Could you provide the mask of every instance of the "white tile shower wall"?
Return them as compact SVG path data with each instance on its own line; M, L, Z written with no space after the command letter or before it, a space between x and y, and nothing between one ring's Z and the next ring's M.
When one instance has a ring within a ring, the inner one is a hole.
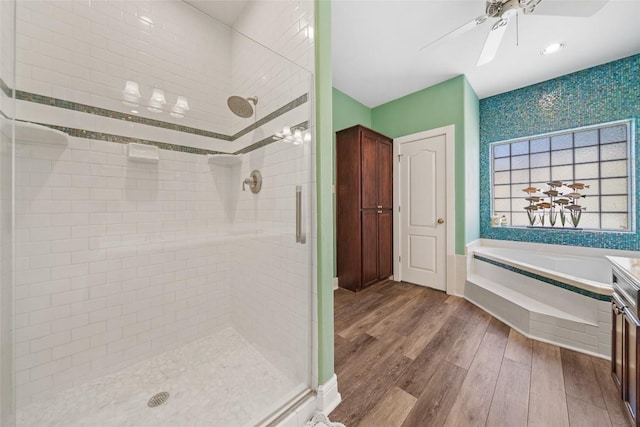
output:
M314 72L314 38L313 34L314 18L314 2L309 0L284 0L282 1L261 1L249 2L241 15L232 27L238 31L259 42L274 51L311 72Z
M127 145L71 137L68 146L18 142L16 173L16 349L17 393L20 403L119 369L137 361L213 332L230 323L230 285L231 241L227 233L234 213L230 169L211 166L204 156L161 150L158 163L140 163L127 159Z
M237 251L232 290L234 325L249 339L260 347L271 361L288 372L294 362L296 379L306 381L312 356L305 350L310 348L314 355L317 351L317 344L310 335L308 315L312 320L311 328L317 330L315 319L316 291L316 276L315 147L313 143L299 147L277 143L251 153L242 161L243 177L258 165L262 167L267 192L256 196L242 192L238 212L238 222L249 224L254 221L267 230L278 228L283 229L279 238L257 238ZM269 102L281 102L309 92L308 116L311 125L310 132L315 135L314 116L313 76L314 66L313 17L314 5L312 1L288 0L272 2L249 2L234 25L235 29L266 46L306 70L297 71L287 61L277 60L272 56L260 57L265 66L256 67L260 62L248 55L245 49L232 50L244 53L232 57L232 83L235 90L246 90L249 95L263 91L267 94L258 106L260 111ZM303 184L305 205L307 238L305 245L295 244L295 184ZM243 38L233 37L234 46L244 44Z
M124 84L128 80L137 81L142 97L138 111L141 116L223 133L231 133L231 115L224 101L230 93L231 30L180 1L95 1L19 1L17 11L17 87L22 90L128 113L132 108L122 104ZM146 105L154 88L164 89L167 104L163 113L147 112ZM176 102L177 96L187 96L190 109L183 119L175 119L167 113Z
M233 323L243 336L259 347L269 360L297 381L306 383L310 367L309 350L311 346L310 326L312 296L310 292L311 254L310 240L311 224L309 190L309 145L294 146L283 142L278 142L254 151L244 157L241 169L241 176L246 176L254 169L259 169L263 177L263 186L260 193L240 192L238 204L236 227L251 235L252 239L240 240L236 246L232 279ZM296 185L301 185L303 197L303 230L307 240L305 244L296 243Z
M12 189L13 183L12 172L12 128L7 120L3 116L0 120L0 285L0 425L11 425L13 414L13 359L7 356L12 354L12 340L13 320L12 303L13 299L12 290L12 261L13 257L12 244L13 240L12 223ZM14 19L15 1L1 1L0 6L0 76L9 86L14 84L14 66L15 24ZM0 109L5 117L14 117L14 101L1 90L0 95Z
M202 157L164 151L158 166L130 163L114 144L72 138L70 147L20 147L20 158L25 160L17 193L24 213L18 234L24 244L18 264L22 269L17 306L23 312L16 318L22 333L17 351L24 364L19 373L19 396L23 402L43 393L83 382L92 377L118 369L159 350L196 337L182 331L193 322L206 321L213 328L229 319L232 306L234 325L284 371L291 372L291 362L295 363L294 377L305 381L309 371L309 310L313 310L308 280L309 252L314 269L310 277L315 281L315 190L314 159L303 161L299 158L300 149L314 150L313 145L301 149L276 143L245 156L242 168L216 169ZM300 33L302 18L313 21L313 2L250 2L239 26L256 24L252 37L305 67L313 70L313 39L302 44L288 31L295 20ZM26 66L22 82L30 84L34 92L61 97L58 92L85 96L68 88L75 86L88 92L93 105L116 109L119 99L106 96L115 90L120 97L122 78L111 78L108 64L114 57L110 55L88 61L89 65L103 60L104 70L89 75L105 79L98 84L56 71L53 66L34 73ZM273 69L275 74L259 104L258 115L268 112L269 102L300 92L296 84L312 86L312 78L292 78L289 72L297 69L288 65ZM305 226L308 233L307 246L293 244L295 184L305 184L305 194L312 193L305 209L314 215ZM39 20L27 28L23 49L38 48L47 39L40 31L52 36L63 27ZM253 169L260 169L266 178L262 198L240 191L240 181ZM127 2L114 2L95 16L84 8L90 19L117 27L119 13L113 6ZM196 288L196 294L185 303L175 301L170 286L173 276L183 286ZM193 191L197 168L204 168L202 179L213 173L215 182L202 192ZM220 238L220 230L228 231L236 216L233 237L225 238L224 249L206 242L209 235ZM213 301L213 310L226 308L227 317L206 318L201 312ZM163 67L165 81L179 81L180 74ZM248 79L247 97L260 88L259 81ZM93 32L88 36L91 44L110 34ZM150 301L142 308L132 297ZM240 61L232 61L234 71L243 65ZM164 315L165 304L176 313ZM222 203L211 200L216 190ZM209 229L202 229L203 218L207 218ZM174 261L163 257L174 252ZM221 286L228 293L216 294ZM260 129L250 139L259 139ZM141 44L135 52L145 53ZM143 311L139 322L137 308ZM224 305L225 297L233 303ZM255 61L247 66L256 69ZM203 308L192 308L202 302Z
M236 33L232 34L232 62L231 84L235 93L242 93L248 96L259 95L258 113L269 112L297 97L309 91L311 82L309 73L313 73L314 61L313 24L313 2L300 0L249 2L233 28L275 51L278 55L260 48L248 39ZM242 127L242 119L234 118L234 129Z
M310 73L305 69L268 50L239 34L235 33L232 37L232 73L231 84L233 88L233 93L245 96L258 96L258 103L255 107L258 119L299 97L309 92L310 82ZM234 131L238 131L250 124L252 120L234 117L233 124Z

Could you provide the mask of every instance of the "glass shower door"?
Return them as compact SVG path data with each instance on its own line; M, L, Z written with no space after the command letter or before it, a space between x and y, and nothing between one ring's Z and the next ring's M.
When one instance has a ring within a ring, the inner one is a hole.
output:
M15 1L2 1L0 5L0 188L0 426L14 426L14 376L13 353L13 248L13 187L14 183L13 170L14 151L13 146L13 120L15 108L13 93L10 89L15 85Z
M16 136L10 147L16 162L6 170L3 151L3 226L5 194L15 198L15 219L10 227L15 245L15 279L2 284L2 327L16 330L1 356L11 375L2 379L3 403L16 399L16 426L61 425L253 425L269 418L310 390L312 288L311 202L314 192L311 170L312 76L308 71L183 2L33 1L16 3ZM259 2L245 7L240 21L263 20ZM4 193L6 171L15 188ZM232 106L231 97L240 97L242 112ZM16 309L4 311L5 303Z

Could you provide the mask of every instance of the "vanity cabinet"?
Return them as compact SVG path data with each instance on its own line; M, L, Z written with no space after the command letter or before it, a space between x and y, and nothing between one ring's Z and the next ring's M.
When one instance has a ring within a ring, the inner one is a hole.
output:
M393 162L393 148L391 139L362 126L355 126L336 133L336 218L337 270L340 287L353 291L357 291L381 279L387 278L393 274Z
M636 317L625 308L626 312L623 318L624 322L623 333L623 365L622 386L623 398L634 420L636 420L636 425L639 425L637 416L638 400L638 386L639 382L638 373L638 334L638 330L640 323Z
M639 290L614 268L613 279L612 312L612 346L611 369L613 379L619 389L621 397L634 421L634 425L640 426L638 418L638 406L640 405L638 389L640 382L640 371L638 367L638 356L640 355L638 339L640 332L640 321L638 317L638 302Z
M622 390L622 385L623 353L624 327L624 305L614 293L612 300L612 360L612 375L618 389Z

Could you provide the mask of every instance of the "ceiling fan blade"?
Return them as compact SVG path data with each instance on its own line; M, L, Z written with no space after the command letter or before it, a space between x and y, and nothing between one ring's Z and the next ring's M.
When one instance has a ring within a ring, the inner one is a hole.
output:
M482 51L478 60L477 66L481 66L492 61L496 54L507 27L509 23L508 19L503 18L494 25L489 33Z
M603 8L610 0L542 0L535 8L532 12L526 12L536 15L570 16L579 17L589 17L593 15Z
M487 17L486 15L482 15L450 32L425 45L418 50L421 51L445 39L453 38L458 36L471 30L486 21Z

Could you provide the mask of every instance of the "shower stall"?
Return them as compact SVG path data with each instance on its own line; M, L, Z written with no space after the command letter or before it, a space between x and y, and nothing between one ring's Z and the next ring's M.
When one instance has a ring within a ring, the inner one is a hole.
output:
M0 1L1 158L0 163L0 415L3 426L245 426L269 424L312 393L313 383L313 199L315 190L312 169L313 133L313 1L257 2L60 0L56 1Z

